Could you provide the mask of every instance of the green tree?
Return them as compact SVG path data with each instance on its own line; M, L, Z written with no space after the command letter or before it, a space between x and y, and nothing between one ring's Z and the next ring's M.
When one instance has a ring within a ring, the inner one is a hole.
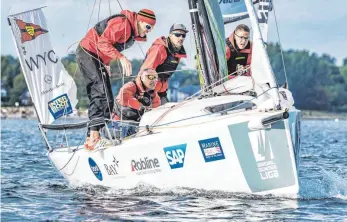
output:
M10 91L10 97L9 104L7 105L14 106L15 102L19 102L19 98L27 89L27 87L23 73L21 73L15 77L13 82L14 86Z

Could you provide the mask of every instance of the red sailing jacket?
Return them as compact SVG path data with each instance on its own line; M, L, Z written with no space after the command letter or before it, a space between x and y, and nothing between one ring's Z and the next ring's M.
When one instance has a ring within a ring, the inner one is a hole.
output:
M116 104L117 102L120 106L127 107L137 110L140 110L140 107L144 105L138 100L144 95L145 89L144 91L142 80L141 82L140 76L137 76L135 83L132 81L127 83L120 89L119 93L116 98ZM151 108L155 108L160 106L161 102L160 103L160 98L158 95L156 91L154 91L154 94L150 96L152 96L152 101ZM120 119L118 115L116 115L113 117L116 121ZM120 114L120 110L116 112Z
M252 53L252 43L250 40L249 42L245 48L241 50L238 50L236 46L235 46L234 33L232 33L227 40L226 49L226 56L228 68L228 74L234 73L236 70L236 65L239 64L245 66L249 66L251 65ZM245 75L250 77L251 73L250 69L249 68ZM236 76L234 74L233 76L229 76L229 79L233 78ZM228 41L229 39L229 43L228 45Z
M136 41L146 41L146 37L140 37L138 33L137 26L137 13L128 10L124 10L120 13L126 17L116 17L109 20L106 27L101 35L98 34L95 27L91 28L83 39L81 40L80 45L87 50L97 55L98 54L105 65L109 65L109 64L112 59L116 60L122 58L123 56L113 45L116 43L124 43L130 38L132 33L134 33Z
M176 66L173 69L175 70L179 63L181 58L186 58L186 54L183 46L182 49L179 53L175 53L170 55L168 55L169 50L168 49L168 44L167 40L168 39L163 36L158 38L157 38L152 45L148 50L145 60L140 69L141 70L148 68L150 68L154 69L158 72L159 78L160 78L156 85L155 90L155 91L160 93L162 92L166 92L168 88L168 79L173 73L174 72L170 72L167 76L169 77L162 79L160 77L161 76L160 72L164 72L162 71L160 66L165 64L169 64L172 63L171 67L172 66ZM164 66L163 68L165 72L166 71ZM171 61L166 61L169 59ZM156 70L159 69L161 70Z

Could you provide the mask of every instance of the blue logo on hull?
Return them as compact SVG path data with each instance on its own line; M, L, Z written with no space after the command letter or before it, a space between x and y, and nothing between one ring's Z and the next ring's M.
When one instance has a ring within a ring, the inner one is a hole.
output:
M100 169L96 163L93 159L89 157L88 161L91 169L93 173L96 177L98 180L102 181L103 179L102 174Z
M225 158L221 144L218 137L214 137L216 138L204 139L206 140L200 140L199 143L201 150L205 160L205 162L210 162L225 159Z
M173 169L182 168L184 164L185 157L186 147L187 144L180 144L182 145L178 145L164 148L164 152L167 158L169 164L172 170Z

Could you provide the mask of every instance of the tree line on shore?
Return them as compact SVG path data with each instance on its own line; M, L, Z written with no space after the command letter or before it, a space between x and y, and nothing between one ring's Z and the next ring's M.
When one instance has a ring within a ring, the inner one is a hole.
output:
M283 53L289 88L293 95L295 102L295 106L299 109L328 111L343 112L347 112L347 56L343 61L342 66L336 65L336 59L327 54L324 54L320 56L315 53L311 53L306 50L285 50ZM20 102L20 98L27 89L25 81L18 58L8 55L1 55L1 96L2 106L14 106L15 102ZM79 102L77 107L85 108L89 105L83 77L77 66L74 54L70 54L63 58L62 61L66 69L76 82ZM279 44L270 43L267 48L270 60L280 86L285 83L285 74ZM170 87L173 87L172 83L178 83L180 88L192 85L199 85L199 79L196 70L186 70L183 63L170 79ZM111 65L112 76L111 81L113 88L113 94L116 95L123 81L119 71L119 64L114 61ZM136 75L142 63L141 59L133 59L131 60L133 75ZM131 81L135 77L126 77L123 82Z

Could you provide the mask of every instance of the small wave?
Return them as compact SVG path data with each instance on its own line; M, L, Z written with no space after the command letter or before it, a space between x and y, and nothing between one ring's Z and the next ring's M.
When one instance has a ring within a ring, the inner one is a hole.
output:
M327 171L323 169L320 172L321 177L300 180L300 199L323 199L334 198L347 199L347 181L344 177L343 179L338 172Z

